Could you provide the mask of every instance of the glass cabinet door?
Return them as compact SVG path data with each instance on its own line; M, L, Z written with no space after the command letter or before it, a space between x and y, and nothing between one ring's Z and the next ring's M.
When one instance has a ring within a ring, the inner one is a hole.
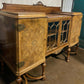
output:
M56 48L57 46L58 35L59 25L59 21L57 22L49 22L48 25L48 32L47 45L47 50L49 50L53 48Z
M66 21L62 21L62 23L61 34L60 45L62 45L68 42L68 36L69 30L70 20L64 20Z
M70 24L70 20L65 20L67 19L63 20L65 19L53 22L49 22L48 25L48 31L47 44L47 51L50 51L54 49L59 47L60 46L65 44L68 43L69 30Z

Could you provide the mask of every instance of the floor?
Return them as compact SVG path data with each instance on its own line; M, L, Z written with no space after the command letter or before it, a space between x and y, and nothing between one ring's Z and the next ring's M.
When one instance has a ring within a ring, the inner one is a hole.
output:
M47 64L45 71L46 71L46 79L45 81L41 80L36 81L32 80L29 79L29 80L28 84L84 84L84 50L80 49L78 51L78 55L71 55L70 60L70 61L68 64L65 60L66 54L63 52L58 55L53 55L46 58ZM0 73L0 84L16 84L15 81L15 77L7 66L5 66L4 73ZM37 67L31 71L29 73L35 76L40 75L41 75L41 66L39 66Z

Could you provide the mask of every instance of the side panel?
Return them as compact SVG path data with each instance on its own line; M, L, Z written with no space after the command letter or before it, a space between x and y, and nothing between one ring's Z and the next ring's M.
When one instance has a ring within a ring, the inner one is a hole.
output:
M82 18L82 14L78 14L80 15L76 15L72 16L72 26L71 31L70 42L70 46L72 46L78 43L79 42L79 38L81 29Z
M84 48L84 0L74 0L74 2L72 3L74 3L72 11L75 12L82 12L83 14L82 24L80 37L80 42L79 43L81 48Z
M0 54L3 59L6 63L12 70L15 74L16 71L16 26L15 28L17 21L17 19L12 18L5 16L0 15Z
M18 24L19 23L18 27L19 37L19 64L18 69L19 67L19 73L20 71L19 75L21 75L26 72L34 68L44 62L45 62L46 44L47 46L46 41L47 43L47 28L48 28L47 24L48 26L47 22L47 18L39 18L35 19L19 19L19 20Z

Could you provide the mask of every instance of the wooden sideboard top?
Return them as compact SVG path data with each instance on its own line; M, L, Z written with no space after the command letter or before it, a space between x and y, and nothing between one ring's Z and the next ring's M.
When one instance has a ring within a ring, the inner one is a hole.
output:
M0 14L3 15L10 17L17 18L35 18L42 17L46 17L46 14L43 12L16 12L4 11L0 11Z
M51 19L55 18L59 18L63 17L61 18L68 17L76 15L80 15L83 13L78 12L80 13L70 12L62 12L60 7L52 7L46 6L42 4L38 4L34 5L36 4L32 5L27 5L15 4L11 4L3 3L3 8L0 10L3 11L7 12L7 11L12 13L8 14L10 13L6 13L4 14L10 17L11 15L11 17L20 18L33 18L40 17L44 17L53 18ZM0 14L2 14L1 12Z
M73 16L76 15L83 15L82 12L60 12L59 14L59 12L56 14L65 15Z

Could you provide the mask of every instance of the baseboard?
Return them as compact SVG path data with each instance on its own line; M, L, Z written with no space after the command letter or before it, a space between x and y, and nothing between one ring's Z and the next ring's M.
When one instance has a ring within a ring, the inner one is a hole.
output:
M84 48L84 39L80 38L79 42L80 46L78 47Z

